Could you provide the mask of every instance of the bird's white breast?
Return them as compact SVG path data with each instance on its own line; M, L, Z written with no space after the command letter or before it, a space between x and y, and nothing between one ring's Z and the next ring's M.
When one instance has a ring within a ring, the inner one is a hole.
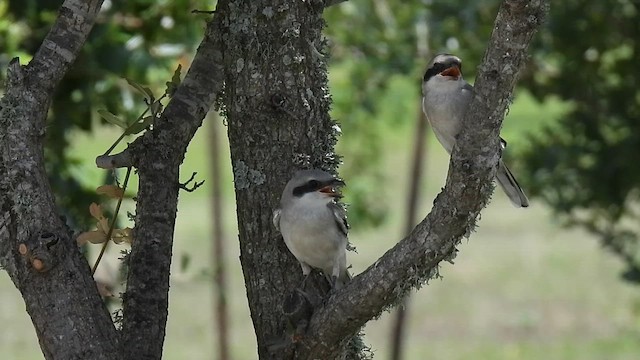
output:
M466 110L471 99L471 91L462 88L466 83L461 79L458 81L442 80L432 83L430 82L424 86L423 109L436 136L447 152L451 153L456 140L456 136L460 131L463 117Z
M308 201L304 196L282 212L280 223L281 232L288 248L298 260L304 262L313 267L322 269L330 274L337 253L341 248L345 248L347 240L338 228L333 215L326 202Z

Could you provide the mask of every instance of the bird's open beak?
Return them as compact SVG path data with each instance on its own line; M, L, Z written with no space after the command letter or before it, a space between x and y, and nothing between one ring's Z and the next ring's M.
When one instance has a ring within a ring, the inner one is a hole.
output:
M452 77L456 79L456 80L460 77L461 73L459 67L454 65L454 66L448 68L440 73L440 75L445 76Z
M331 184L323 187L318 191L320 192L327 195L327 196L340 198L342 195L339 189L340 186L344 186L346 184L341 180L335 179Z

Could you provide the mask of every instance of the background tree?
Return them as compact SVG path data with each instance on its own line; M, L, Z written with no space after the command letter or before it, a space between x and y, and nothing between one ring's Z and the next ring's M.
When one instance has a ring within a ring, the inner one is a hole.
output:
M384 153L381 138L413 116L398 116L398 114L411 114L422 110L403 100L421 97L420 81L428 59L436 53L444 51L455 53L463 58L466 64L479 64L485 51L485 44L491 33L493 23L500 1L490 0L470 3L462 1L434 2L355 1L327 10L326 19L331 25L326 31L332 45L331 64L334 75L334 102L332 106L332 115L339 120L343 138L338 148L346 156L343 176L353 179L345 190L349 200L350 220L355 227L380 224L387 215L383 200L391 195L378 188L374 194L370 189L381 182L382 170L377 166ZM464 75L469 78L475 77L476 71L475 67L467 67ZM368 146L359 146L363 140L367 139ZM340 21L347 16L350 21ZM351 176L357 174L367 176Z
M51 108L47 116L48 125L45 142L45 164L52 189L56 197L56 202L72 228L83 229L91 226L93 221L87 211L87 204L98 201L94 189L87 187L86 175L77 171L76 166L80 161L78 155L69 151L69 140L74 133L95 131L98 124L105 121L97 115L97 110L104 109L127 118L135 118L144 108L144 104L136 100L137 92L126 83L125 78L144 84L159 92L178 64L187 65L187 58L194 51L202 31L202 23L189 11L206 5L207 1L175 1L164 3L134 0L130 1L113 1L102 7L97 15L95 25L87 40L87 45L81 48L77 60L61 81L51 100ZM0 3L0 66L5 69L12 57L20 56L23 61L29 61L39 48L43 39L55 21L57 12L63 1L36 1L8 0ZM1 71L0 82L6 82L6 71ZM106 173L105 178L111 178L111 173Z
M530 137L530 144L522 156L528 174L524 178L532 194L551 206L567 226L576 226L587 230L600 238L604 247L620 257L628 267L623 278L636 283L640 283L640 250L637 206L640 182L640 172L636 166L640 147L640 93L637 85L640 80L640 65L637 60L640 49L640 5L634 1L605 1L594 3L579 1L567 1L554 7L548 24L535 44L534 62L523 83L540 100L556 96L570 103L570 109L558 123L547 125L542 133Z
M293 168L319 166L331 169L338 163L333 153L333 124L329 118L321 37L323 4L303 2L259 2L221 1L188 73L164 111L150 124L150 129L120 153L96 159L103 168L136 167L139 175L135 228L124 304L122 329L118 335L99 297L88 268L65 224L59 219L45 172L41 138L49 105L55 89L82 47L102 5L100 1L82 3L66 0L57 19L28 66L21 67L18 60L10 61L6 91L0 103L1 162L0 201L1 217L0 260L25 299L46 358L161 358L167 312L168 282L179 183L179 168L188 144L214 100L220 95L228 120L237 195L243 268L261 357L269 357L267 333L283 333L286 323L275 315L284 290L299 284L299 271L281 242L274 248L275 237L269 220L272 207L261 201L275 199ZM505 1L500 12L476 87L477 92L453 159L447 186L437 199L432 213L411 234L344 289L336 293L314 313L302 343L295 350L296 358L334 358L364 323L398 301L406 291L436 275L439 262L452 257L461 238L468 235L492 191L491 181L498 158L498 132L518 70L523 65L526 47L544 14L544 2ZM298 132L306 142L291 137L290 131ZM277 351L278 357L289 357L289 351ZM483 146L489 138L495 147ZM500 71L508 64L514 71ZM263 125L267 133L256 132Z

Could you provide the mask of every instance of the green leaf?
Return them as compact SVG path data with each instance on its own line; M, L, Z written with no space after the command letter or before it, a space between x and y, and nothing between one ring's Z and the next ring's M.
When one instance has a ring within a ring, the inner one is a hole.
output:
M180 65L179 64L173 75L171 79L171 81L166 82L166 87L165 94L169 96L170 97L172 97L175 92L180 84L181 84L181 72L182 66Z
M155 98L151 90L147 87L137 83L127 78L125 78L128 84L142 94L148 101L150 103L154 102Z
M127 128L127 124L126 121L113 114L107 110L101 109L97 111L99 115L108 122L115 125L125 129Z
M154 117L152 116L148 116L144 118L143 118L141 122L138 122L131 125L126 129L125 134L126 135L130 135L137 134L141 132L147 128L152 122Z

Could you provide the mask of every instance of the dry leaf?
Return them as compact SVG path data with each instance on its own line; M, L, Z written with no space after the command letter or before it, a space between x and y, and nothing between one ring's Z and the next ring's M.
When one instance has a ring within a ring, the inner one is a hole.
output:
M96 204L97 203L92 203L89 208L90 213L95 219L99 220L104 217L100 205Z
M101 233L107 234L110 226L107 218L102 217L98 222L97 225L97 230L103 232Z
M127 227L128 228L120 229L114 229L112 235L112 241L114 241L114 243L119 244L125 242L131 244L133 240L132 233L132 229Z
M104 243L106 240L106 234L100 231L94 230L95 231L90 231L81 233L77 238L76 240L78 245L83 245L87 243L88 242L95 244Z
M115 185L101 185L103 186L99 186L96 190L97 195L105 195L109 197L119 199L123 197L124 195L124 189L121 188Z

